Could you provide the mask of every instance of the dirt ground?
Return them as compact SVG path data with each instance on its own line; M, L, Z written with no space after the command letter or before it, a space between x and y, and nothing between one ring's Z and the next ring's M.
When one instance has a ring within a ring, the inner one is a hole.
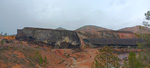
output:
M25 42L17 41L18 40L13 40L13 42L9 43L5 43L2 45L0 45L0 68L91 68L91 66L93 62L94 58L97 54L99 49L86 48L84 49L53 49L49 46L42 44L38 44L40 45ZM133 49L115 49L116 52L127 53L131 51L139 52L141 50ZM121 59L126 58L126 56L127 54L124 55L123 54L119 55Z

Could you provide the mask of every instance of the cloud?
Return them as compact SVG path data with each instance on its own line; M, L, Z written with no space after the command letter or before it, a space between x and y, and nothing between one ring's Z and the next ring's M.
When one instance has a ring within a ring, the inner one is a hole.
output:
M0 31L2 32L6 32L10 34L14 34L16 33L16 29L26 27L26 26L35 27L52 28L63 27L67 29L73 30L85 25L95 25L111 29L119 29L123 27L132 26L141 24L145 17L144 18L144 13L148 11L150 8L150 1L148 0L0 0Z

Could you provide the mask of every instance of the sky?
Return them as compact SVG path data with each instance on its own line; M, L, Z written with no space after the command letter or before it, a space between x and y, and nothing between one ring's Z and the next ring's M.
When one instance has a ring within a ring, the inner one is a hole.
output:
M145 19L144 13L146 13L149 9L150 11L150 0L0 0L0 32L11 34L15 34L17 33L17 29L21 29L25 27L30 27L49 28L54 29L58 27L62 27L66 29L73 30L74 30L85 25L94 25L110 29L116 30L127 27L131 27L137 25L142 25L142 23Z

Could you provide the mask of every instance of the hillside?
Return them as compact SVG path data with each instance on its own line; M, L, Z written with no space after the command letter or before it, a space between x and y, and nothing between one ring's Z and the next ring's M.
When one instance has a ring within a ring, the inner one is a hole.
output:
M110 30L102 27L91 25L88 25L81 27L75 30L78 34L78 35L81 39L88 38L93 38L100 37L99 34L98 30L99 31L110 31Z
M93 31L92 32L105 30L110 30L102 27L91 25L87 25L85 26L84 26L75 30L76 31L80 31L89 32Z
M0 68L91 68L91 66L95 56L97 55L99 49L93 49L89 48L85 49L51 49L51 46L50 46L43 44L37 43L39 44L30 43L23 41L21 41L13 40L13 42L5 43L2 45L0 45ZM137 48L136 50L132 49L128 50L127 49L123 50L119 49L116 49L116 52L127 53L129 52L127 51L136 51L137 53ZM125 56L124 58L126 58Z
M14 39L10 39L8 35L8 39L6 36L5 39L9 40L6 43L3 37L0 37L0 43L1 41L0 48L0 68L91 68L91 66L95 57L98 53L99 48L94 49L90 48L86 48L70 49L52 49L52 47L51 45L47 45L43 43L37 42L33 41L35 42L19 41ZM82 31L80 32L76 32L79 34L80 40L82 44L83 42L84 41L80 39L86 38L123 38L130 38L135 37L131 35L133 34L129 32L115 31L111 30L107 31L101 30L103 31L96 31L96 30L92 32L86 32ZM122 56L123 52L126 55L125 53L128 53L132 51L134 51L136 52L141 50L133 49L116 49L115 52L118 53L118 57L120 52ZM123 59L128 57L126 56ZM83 46L83 44L80 45ZM68 33L67 31L66 33Z
M137 38L136 34L135 36L134 33L127 31L116 31L104 28L96 26L90 25L86 26L84 26L76 30L77 33L80 39L81 43L82 46L80 47L86 47L85 42L84 44L83 39L94 38L106 38L109 39L107 38L111 39L109 38L113 39L111 38L116 39L120 39L118 38L126 39Z
M40 43L36 44L34 43L30 43L23 41L21 41L13 40L13 42L5 43L2 44L4 45L0 45L0 68L90 68L94 58L96 54L97 51L98 53L98 49L86 49L82 50L78 49L52 49L51 46L48 46L44 44Z
M82 39L90 38L94 38L99 37L99 32L98 31L104 30L108 30L108 29L97 26L91 25L87 25L82 27L81 27L75 30L77 33L80 39L81 43L82 46L83 44L82 48L83 47L85 46L83 40Z
M81 39L88 38L137 38L134 34L133 32L132 34L132 31L119 30L119 31L112 30L101 27L89 25L90 26L84 26L76 30L76 31Z
M150 33L150 28L143 26L132 26L134 27L129 27L118 30L121 31L130 31L134 33Z

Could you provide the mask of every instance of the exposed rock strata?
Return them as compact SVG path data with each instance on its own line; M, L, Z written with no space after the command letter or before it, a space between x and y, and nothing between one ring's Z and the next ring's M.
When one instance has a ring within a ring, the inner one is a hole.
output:
M25 27L26 28L19 30L21 29L18 29L16 37L17 40L24 41L38 41L46 43L53 46L55 48L72 48L79 47L80 43L79 37L78 37L77 33L73 31L61 30L45 29L41 28L37 28Z

